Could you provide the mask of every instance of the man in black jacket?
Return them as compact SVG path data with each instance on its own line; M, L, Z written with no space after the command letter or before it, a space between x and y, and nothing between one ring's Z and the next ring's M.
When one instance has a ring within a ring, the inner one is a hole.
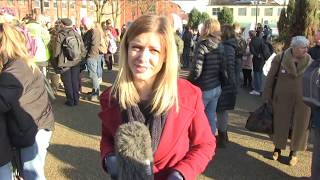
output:
M261 95L263 67L266 61L270 55L270 52L268 47L265 43L263 38L260 36L262 32L258 30L256 36L252 37L249 45L251 54L253 54L253 60L252 58L253 63L254 81L254 90L249 93L252 95Z
M84 44L81 37L72 27L72 21L67 18L62 18L61 22L63 26L61 30L58 33L56 41L56 46L54 50L54 63L56 67L56 70L60 72L64 87L67 101L64 103L69 106L75 106L79 104L79 90L80 86L79 82L80 76L80 63L85 54ZM78 42L78 46L70 47L72 49L69 51L79 51L75 53L80 53L80 56L76 57L66 57L68 56L66 51L68 51L65 46L67 46L66 42L68 37L69 39L74 38L76 39L72 39Z
M193 42L191 29L188 25L185 29L185 32L183 34L182 39L184 43L183 52L183 68L189 68L190 58L191 44L192 46L191 42L192 40Z

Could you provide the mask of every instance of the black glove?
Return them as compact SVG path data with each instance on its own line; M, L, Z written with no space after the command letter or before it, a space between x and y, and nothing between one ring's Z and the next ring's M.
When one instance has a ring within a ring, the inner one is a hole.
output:
M183 176L181 175L182 174L175 170L168 176L167 180L184 180Z
M112 179L117 179L118 175L118 165L117 160L115 155L109 155L111 156L107 156L105 159L105 166Z

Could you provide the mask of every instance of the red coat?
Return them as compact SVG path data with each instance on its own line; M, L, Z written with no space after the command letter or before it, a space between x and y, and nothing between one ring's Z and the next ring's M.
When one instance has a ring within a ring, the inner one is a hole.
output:
M200 89L194 86L186 80L179 79L178 82L179 111L177 114L175 106L169 110L167 118L158 147L154 155L154 165L153 170L155 175L155 179L165 180L172 169L178 170L183 175L185 180L195 180L197 175L204 171L208 163L212 158L214 154L216 145L215 138L212 134L207 117L206 117ZM118 103L113 99L109 102L109 89L102 94L100 99L102 110L99 114L102 121L102 137L100 147L102 159L104 159L108 153L113 151L115 133L118 127L121 123L121 118L120 109Z

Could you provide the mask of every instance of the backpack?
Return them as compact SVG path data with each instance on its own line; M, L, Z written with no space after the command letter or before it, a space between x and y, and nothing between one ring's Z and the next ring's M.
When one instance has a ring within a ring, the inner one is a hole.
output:
M243 56L246 52L247 44L243 37L238 36L236 39L236 46L235 53L236 57Z
M320 107L320 61L315 60L310 64L304 73L303 78L303 99L304 103L311 107Z
M81 50L80 43L75 33L75 32L72 31L72 34L69 33L66 37L62 44L62 51L64 55L67 59L67 60L71 61L81 59Z
M112 38L110 38L108 46L108 52L112 54L114 54L117 50L117 45L114 39Z

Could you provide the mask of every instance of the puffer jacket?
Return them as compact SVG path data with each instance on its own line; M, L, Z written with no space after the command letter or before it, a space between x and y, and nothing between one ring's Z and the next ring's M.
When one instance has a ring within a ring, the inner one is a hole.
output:
M224 59L226 62L226 70L228 75L229 81L229 83L223 86L222 87L222 92L219 98L216 111L218 112L226 110L233 110L236 102L236 94L237 94L235 74L236 73L235 64L235 57L236 41L235 37L230 39L226 40L223 42L224 48Z
M10 162L12 157L11 146L10 147L10 142L7 131L7 126L6 119L4 115L0 113L0 140L1 144L0 149L0 167Z
M217 34L210 35L209 38L200 40L199 41L196 47L195 54L195 60L192 71L191 70L190 75L188 79L195 85L199 87L202 91L211 90L221 85L219 73L222 66L222 56L220 52L221 52L219 48L220 40L220 36L217 32Z

